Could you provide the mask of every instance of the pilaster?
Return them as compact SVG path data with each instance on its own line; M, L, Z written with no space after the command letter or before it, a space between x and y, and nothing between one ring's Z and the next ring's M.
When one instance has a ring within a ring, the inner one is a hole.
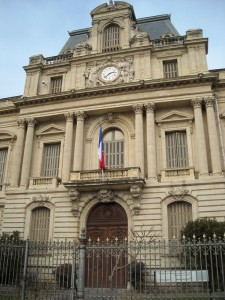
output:
M136 104L138 105L133 105L133 109L135 113L135 148L136 166L141 168L141 176L144 177L144 148L143 129L143 105L141 104Z
M200 98L195 98L197 99L192 99L192 103L194 110L195 121L196 137L197 156L199 167L199 176L204 176L208 175L208 165L206 148L206 144L204 128L202 112L202 99Z

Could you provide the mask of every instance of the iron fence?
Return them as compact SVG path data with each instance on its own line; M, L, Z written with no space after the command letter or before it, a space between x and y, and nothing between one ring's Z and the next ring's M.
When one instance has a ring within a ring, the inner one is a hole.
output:
M185 241L154 241L148 242L143 240L137 241L117 240L104 242L99 240L95 242L87 241L84 236L77 242L60 242L38 243L27 241L18 243L6 242L0 244L0 300L18 299L43 299L47 300L54 299L119 299L123 300L128 299L225 299L225 239L217 239Z

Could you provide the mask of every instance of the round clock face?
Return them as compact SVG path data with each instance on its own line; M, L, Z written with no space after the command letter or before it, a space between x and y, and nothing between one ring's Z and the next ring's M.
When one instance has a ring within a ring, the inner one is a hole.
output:
M101 79L105 81L111 81L115 80L118 76L119 72L117 68L114 66L109 66L105 68L104 68L101 73Z

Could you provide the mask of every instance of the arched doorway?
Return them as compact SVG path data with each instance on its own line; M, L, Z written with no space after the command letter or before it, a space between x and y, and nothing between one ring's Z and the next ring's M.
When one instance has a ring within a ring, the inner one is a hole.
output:
M125 288L127 283L126 284L127 273L126 275L127 256L127 252L126 248L121 247L120 244L127 235L128 233L128 221L126 213L122 206L115 202L110 203L101 203L96 205L89 214L87 221L87 238L89 241L86 262L86 286L94 288Z
M116 238L120 239L126 237L127 237L128 229L128 222L126 213L122 206L115 202L110 203L104 203L96 205L89 214L87 222L87 238L93 241L97 241L99 238L101 242L106 241L107 237L110 241Z

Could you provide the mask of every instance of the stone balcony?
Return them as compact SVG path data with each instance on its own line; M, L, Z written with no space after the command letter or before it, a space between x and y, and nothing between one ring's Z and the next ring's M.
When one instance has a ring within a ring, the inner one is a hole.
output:
M195 176L194 167L192 167L188 166L188 167L168 169L165 169L161 171L161 182L172 181L190 180L194 180L195 178Z
M30 178L29 187L33 189L49 188L55 188L59 186L61 182L61 179L57 177L32 177L34 178Z
M134 185L144 186L144 180L140 174L140 168L136 167L129 167L131 168L126 168L106 169L103 173L100 169L93 170L74 171L70 173L70 182L65 184L66 186L70 186L75 188L79 188L79 190L86 190L104 188L125 189L129 188Z

